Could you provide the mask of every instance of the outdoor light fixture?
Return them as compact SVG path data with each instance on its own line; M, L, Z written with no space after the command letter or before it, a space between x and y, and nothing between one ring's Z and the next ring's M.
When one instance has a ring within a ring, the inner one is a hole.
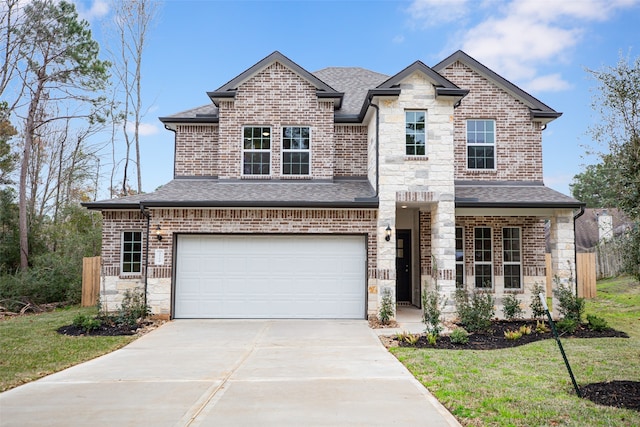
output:
M390 241L391 237L392 230L390 226L391 225L387 225L387 228L385 230L385 239L386 241Z
M162 231L160 226L159 223L156 227L155 232L156 237L158 241L162 241L163 237L162 236Z

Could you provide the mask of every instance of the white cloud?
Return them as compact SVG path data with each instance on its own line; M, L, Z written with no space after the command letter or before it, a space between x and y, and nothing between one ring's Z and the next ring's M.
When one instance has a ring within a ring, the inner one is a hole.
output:
M468 9L466 6L468 0L414 0L407 9L407 11L415 24L426 27L440 25L446 23L453 22L462 18L467 14Z
M88 7L86 3L87 2L76 0L76 7L80 18L84 19L90 22L96 19L104 18L109 12L109 3L105 0L93 0Z
M142 136L148 136L157 134L159 131L158 127L156 125L149 123L140 123L139 126L139 135ZM127 125L127 131L129 132L133 132L134 130L134 123L132 122L128 122Z
M568 62L573 50L579 46L590 23L606 21L616 13L640 4L640 0L509 0L484 0L480 2L463 0L414 0L407 10L413 21L413 26L426 27L448 22L451 37L444 55L450 54L452 50L460 48L490 68L529 91L566 90L572 86L559 74L543 75L545 65ZM472 27L465 27L472 19Z

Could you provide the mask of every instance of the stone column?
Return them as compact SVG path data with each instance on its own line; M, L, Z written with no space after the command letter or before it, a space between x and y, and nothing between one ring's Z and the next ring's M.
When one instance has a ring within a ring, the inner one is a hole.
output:
M552 289L556 288L558 283L570 286L574 294L576 285L575 276L575 247L574 230L573 211L568 209L557 210L551 219L550 234L552 280ZM557 319L559 302L554 294L553 299L553 315Z
M443 313L446 319L452 317L455 313L454 295L456 290L455 285L455 207L453 196L442 195L442 199L438 203L431 215L431 245L433 260L437 265L432 264L433 268L430 289L433 289L434 283L434 279L437 273L437 283L441 297L446 303Z

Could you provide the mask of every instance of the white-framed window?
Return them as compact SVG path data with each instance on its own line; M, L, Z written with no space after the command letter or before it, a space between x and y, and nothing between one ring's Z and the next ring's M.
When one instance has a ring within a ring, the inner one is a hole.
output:
M503 229L503 257L504 279L504 289L522 289L522 246L521 229L518 227L508 227Z
M427 111L405 111L405 154L412 156L426 156L426 123Z
M476 227L474 230L474 257L475 279L475 288L482 289L491 289L493 286L493 268L492 245L492 229L489 227Z
M467 120L466 140L467 148L467 169L493 170L496 166L496 153L495 144L496 140L495 129L495 120Z
M310 128L305 126L287 126L282 128L282 175L310 175L311 148L310 145L311 141Z
M456 288L460 289L464 288L465 279L464 256L464 227L456 227L455 230L456 259Z
M243 175L271 175L271 127L247 126L243 128L243 152L242 167Z
M121 237L121 274L140 274L142 271L142 231L138 230L131 230L129 231L123 231Z

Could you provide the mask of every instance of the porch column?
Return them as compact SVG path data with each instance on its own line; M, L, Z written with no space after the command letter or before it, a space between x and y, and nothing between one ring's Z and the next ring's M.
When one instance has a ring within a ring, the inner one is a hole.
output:
M429 284L428 289L433 289L435 285L435 280L437 277L437 283L441 297L447 302L443 311L445 318L451 318L455 313L454 295L456 290L455 283L455 204L452 196L439 201L431 214L431 245L432 253L426 255L433 256L432 261L432 273L430 278L428 278Z
M556 289L556 276L562 284L569 285L574 294L576 290L575 265L575 246L574 231L573 210L564 209L562 210L557 210L551 219L550 230L551 264L552 289ZM559 302L555 296L553 296L553 316L557 317Z
M376 271L377 287L377 301L369 302L370 310L378 314L381 306L382 297L388 288L395 308L396 300L396 267L395 263L396 259L396 210L394 193L380 193L380 198L378 216L377 239L377 267ZM387 227L391 228L391 235L389 241L385 240Z

